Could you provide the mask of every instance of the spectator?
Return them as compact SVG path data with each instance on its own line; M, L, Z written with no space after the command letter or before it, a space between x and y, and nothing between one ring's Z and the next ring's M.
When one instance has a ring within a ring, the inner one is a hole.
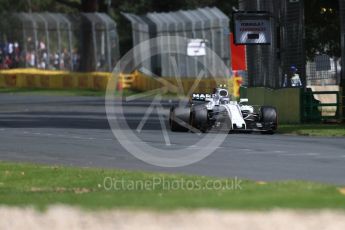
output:
M33 41L30 35L27 39L26 48L25 53L21 48L21 43L15 40L7 41L0 43L0 69L9 68L17 68L26 66L31 68L35 67L45 69L57 69L74 70L78 70L80 57L76 49L74 49L72 53L68 52L69 51L67 48L63 48L62 52L55 51L48 53L49 47L47 47L43 38L38 42Z
M30 67L35 67L35 54L32 52L28 52L26 55L26 64L27 62Z
M298 73L297 74L298 70L295 66L291 66L291 68L290 68L292 73L291 80L291 86L294 87L300 87L302 86L302 82L301 82L299 74Z
M11 68L13 63L13 62L10 57L11 56L7 55L5 57L4 64L4 68L7 69Z
M67 49L68 48L64 48L64 50L62 54L62 58L64 65L64 69L69 70L71 70L71 63L70 65L71 56Z
M78 53L77 49L74 49L72 55L72 66L73 64L72 69L74 71L78 70L79 66L80 57Z
M11 42L9 42L8 45L8 54L11 56L13 54L14 50L14 44Z
M60 69L60 58L58 53L56 52L55 51L53 58L54 58L53 61L54 69Z
M19 44L16 40L14 43L14 53L16 54L20 54L20 51Z
M284 74L283 83L282 87L284 88L288 87L288 75L286 74Z

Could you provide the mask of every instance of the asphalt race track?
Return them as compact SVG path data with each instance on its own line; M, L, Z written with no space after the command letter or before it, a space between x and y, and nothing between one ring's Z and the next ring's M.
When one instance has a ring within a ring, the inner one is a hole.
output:
M106 117L104 98L96 97L35 96L9 94L0 94L0 161L34 162L75 166L83 166L113 168L183 173L223 177L236 177L260 180L274 180L289 179L308 180L339 184L345 184L345 138L334 138L302 137L283 135L240 134L230 134L220 147L212 154L198 163L179 168L166 168L149 165L137 159L126 151L113 136ZM141 130L142 141L157 147L166 148L162 133L161 124L157 114L152 113ZM142 119L149 105L150 101L135 101L128 104L125 112L131 128L135 130ZM191 145L205 134L199 135L192 133L172 133L168 131L172 145L180 148ZM164 102L163 107L168 108L170 102Z

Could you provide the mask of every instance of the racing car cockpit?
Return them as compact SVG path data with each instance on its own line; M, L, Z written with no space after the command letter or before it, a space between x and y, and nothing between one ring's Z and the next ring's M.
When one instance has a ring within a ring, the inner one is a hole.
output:
M230 98L228 90L222 87L218 87L213 90L212 98L215 106L218 106L222 104L228 104L230 102Z

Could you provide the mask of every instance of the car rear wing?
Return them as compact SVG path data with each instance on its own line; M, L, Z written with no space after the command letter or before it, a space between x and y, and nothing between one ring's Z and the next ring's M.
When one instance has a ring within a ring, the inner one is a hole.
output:
M213 96L212 94L200 93L193 93L191 97L192 100L195 101L206 101L208 99L212 98Z

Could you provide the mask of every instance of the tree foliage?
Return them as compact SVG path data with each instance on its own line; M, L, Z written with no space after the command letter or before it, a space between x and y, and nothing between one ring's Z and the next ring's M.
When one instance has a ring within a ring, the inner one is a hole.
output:
M6 12L10 13L11 12L29 12L30 10L33 12L47 11L68 13L75 10L68 6L67 5L57 4L57 2L53 0L0 0L0 11L1 13Z
M311 59L317 54L327 54L334 57L341 57L340 40L340 29L339 8L339 4L338 0L305 0L305 9L306 47L307 57Z

